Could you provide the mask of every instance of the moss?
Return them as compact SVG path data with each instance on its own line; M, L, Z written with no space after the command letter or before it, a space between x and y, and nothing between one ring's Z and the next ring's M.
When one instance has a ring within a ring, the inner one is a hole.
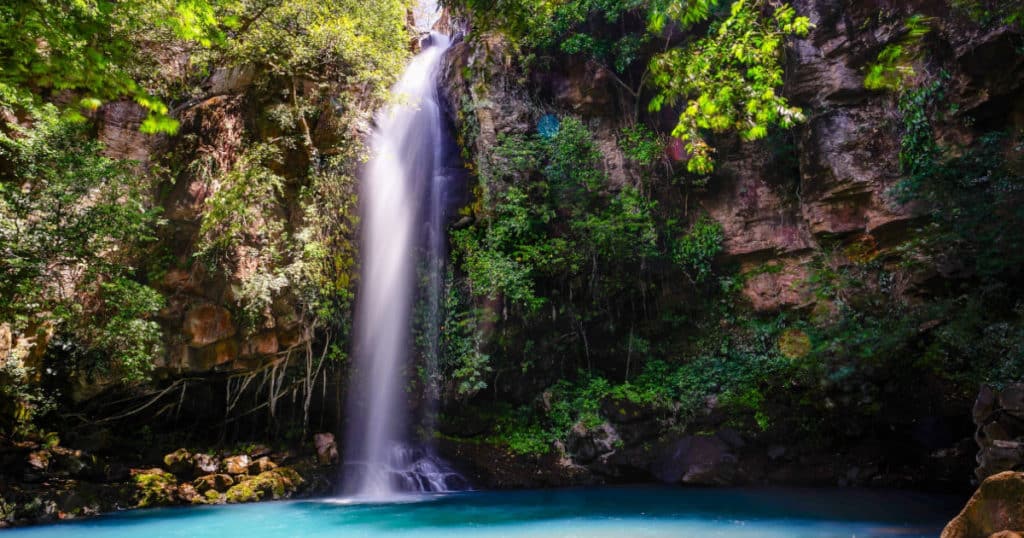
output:
M253 489L252 481L250 480L238 484L230 488L226 494L226 501L229 503L240 503L255 502L261 500L263 492Z
M177 484L176 478L168 472L158 469L152 469L136 473L133 477L136 488L137 507L165 506L175 504Z
M287 497L296 492L304 482L301 476L293 469L286 467L280 467L247 479L232 487L227 491L226 500L230 503L236 503L253 502L268 498L278 499Z
M206 491L203 495L198 502L205 504L219 504L224 502L224 498L216 491L211 489Z

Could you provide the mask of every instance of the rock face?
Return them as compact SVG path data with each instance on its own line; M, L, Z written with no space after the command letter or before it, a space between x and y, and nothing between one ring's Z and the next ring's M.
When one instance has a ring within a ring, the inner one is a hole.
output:
M737 458L732 452L732 447L718 436L696 436L686 436L670 442L662 448L652 466L652 474L660 480L667 483L680 483L694 485L727 485L735 482Z
M200 348L231 337L235 335L236 330L229 311L222 307L208 303L195 306L188 311L184 319L183 333L188 339L188 343L191 347Z
M959 515L949 523L942 533L941 538L979 538L997 536L1005 537L1018 535L1024 528L1024 473L1008 471L991 476L984 481Z
M334 435L330 433L317 433L314 437L314 444L318 462L322 465L327 465L336 464L339 458L339 454L337 444Z
M980 481L1001 472L1024 469L1024 384L1012 384L999 391L987 386L982 387L974 405L973 416L977 428L975 439L979 447L975 474Z

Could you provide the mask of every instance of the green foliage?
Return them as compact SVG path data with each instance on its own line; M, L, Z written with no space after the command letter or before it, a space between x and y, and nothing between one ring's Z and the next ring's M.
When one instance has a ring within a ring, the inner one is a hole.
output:
M226 56L237 64L254 64L264 66L277 75L300 76L319 81L329 81L344 84L366 84L381 98L403 66L407 56L408 32L405 26L405 14L411 3L407 0L383 0L368 2L352 0L288 0L277 2L251 0L224 4L225 16L244 22L245 31L230 34L224 48Z
M672 49L653 58L651 65L653 81L659 92L650 105L650 110L660 110L663 104L686 100L686 105L672 134L684 142L690 157L686 168L693 173L706 174L713 170L713 150L706 142L702 131L720 132L735 131L745 140L757 140L765 137L772 126L788 128L803 120L803 113L776 92L783 84L782 47L785 38L792 36L807 36L811 26L807 17L799 17L787 3L773 8L770 16L763 15L767 2L754 0L736 0L731 7L730 14L726 19L712 23L707 36L681 48ZM690 12L685 12L679 21L685 23Z
M481 352L481 339L479 331L480 313L473 310L461 289L455 286L453 275L449 272L446 279L447 293L444 312L446 316L443 324L440 328L441 344L441 365L442 375L456 383L455 392L459 397L468 399L487 387L487 379L491 371L489 356Z
M546 292L556 282L568 282L580 298L602 303L631 288L637 280L622 276L639 272L654 261L669 258L665 237L672 227L657 217L657 204L634 187L628 185L610 193L600 155L588 130L578 119L565 118L557 135L549 140L538 137L502 137L492 153L485 156L489 176L481 177L483 197L493 199L493 208L477 216L482 219L475 225L452 233L453 256L468 277L473 294L500 297L535 313L549 301ZM654 158L656 143L642 129L633 129L633 149L639 159Z
M868 66L868 71L864 81L865 88L873 90L899 90L906 84L907 80L916 74L911 64L919 58L923 38L930 30L928 18L921 15L912 15L906 19L904 30L904 36L897 42L887 45L879 54L876 61Z
M15 334L34 331L42 326L55 325L57 332L75 339L82 348L106 357L100 366L117 371L125 379L136 380L144 376L153 355L159 351L160 330L151 319L164 303L157 292L133 280L133 260L152 238L157 212L147 204L148 177L133 169L131 164L102 157L102 146L89 138L83 126L61 116L54 106L30 107L32 126L12 126L10 134L0 134L0 158L4 163L0 186L0 319L11 323Z
M591 22L597 21L603 25L615 25L622 22L626 15L644 8L646 2L642 0L574 0L554 2L549 0L499 0L495 2L480 0L466 0L457 3L468 9L473 16L476 24L482 29L503 31L519 45L525 45L538 50L549 50L556 49L567 54L582 54L603 62L621 72L625 72L638 57L639 50L652 36L642 32L620 32L613 35L593 29Z
M112 1L108 0L15 0L0 5L0 31L3 46L0 55L0 92L13 91L25 96L42 92L71 90L77 94L77 106L70 111L79 118L78 110L95 110L103 102L129 96L149 111L141 130L152 133L174 133L178 123L169 117L166 105L140 82L147 62L140 48L143 42L167 44L175 40L207 47L223 39L223 26L214 16L214 5L204 0Z
M705 133L737 132L745 140L763 139L772 127L788 128L804 120L800 109L792 106L778 92L783 82L783 43L788 37L805 37L812 28L808 18L799 16L789 4L757 0L737 0L720 5L719 0L658 0L619 2L604 0L574 0L554 3L548 0L502 0L494 3L475 0L449 1L467 9L473 17L475 25L486 30L501 30L515 42L527 45L540 54L556 49L566 54L584 54L602 62L624 76L615 80L637 100L649 82L657 92L649 107L654 112L669 104L684 103L683 111L672 134L683 141L690 156L687 167L690 172L707 175L714 169L713 149L706 140ZM630 66L639 60L647 42L662 38L670 21L686 32L700 23L711 21L705 37L684 36L682 43L654 56L641 75L630 74ZM602 33L600 21L613 25L629 15L649 21L647 30L639 33L624 31Z
M684 30L708 20L720 7L721 2L717 0L653 0L651 4L649 23L652 29L657 32L661 32L669 21L674 21L680 24Z
M165 305L165 298L154 289L122 277L101 285L103 298L110 311L89 320L96 325L95 345L116 365L123 379L130 381L140 381L146 379L152 367L152 361L163 353L163 335L159 326L153 319Z
M624 128L619 139L619 144L627 158L632 160L642 167L651 167L664 157L665 145L658 135L642 124Z
M281 158L280 148L267 144L256 144L247 148L234 165L233 169L220 176L220 189L208 200L208 210L204 213L199 233L202 238L197 255L210 258L228 258L234 255L233 248L237 247L246 237L251 237L261 246L271 245L278 234L282 233L282 223L275 221L266 222L266 217L276 205L276 198L282 194L284 179L269 168L270 163Z
M1013 25L1024 28L1024 7L1016 0L949 0L949 4L980 24L989 27L1002 24Z
M672 260L681 267L693 282L703 282L711 273L711 263L723 248L724 233L720 224L706 216L701 216L694 224L689 232L676 242L672 252Z
M1006 132L991 132L980 136L975 144L967 148L942 148L935 140L932 124L933 114L941 121L946 108L943 87L947 79L943 77L929 85L906 92L900 101L900 110L903 114L905 131L899 160L906 176L895 188L894 193L901 202L917 201L927 207L931 218L930 226L921 230L916 242L918 249L935 261L959 260L968 272L981 278L1005 282L1024 259L1021 249L1024 244L1024 232L1015 224L1024 222L1024 212L1017 200L1024 187L1024 177L1021 173L1021 149L1019 143L1015 145Z

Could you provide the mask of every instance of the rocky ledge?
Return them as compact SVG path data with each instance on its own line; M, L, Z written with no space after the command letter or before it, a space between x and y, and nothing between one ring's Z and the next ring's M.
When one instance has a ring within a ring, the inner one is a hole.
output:
M71 519L126 509L181 505L201 505L250 502L326 495L333 491L338 461L337 447L332 434L318 434L301 450L274 450L265 445L253 444L231 450L193 450L182 448L166 454L157 465L132 465L103 459L83 451L64 448L55 443L5 447L3 452L4 474L18 473L22 476L7 476L0 488L0 528L11 526Z

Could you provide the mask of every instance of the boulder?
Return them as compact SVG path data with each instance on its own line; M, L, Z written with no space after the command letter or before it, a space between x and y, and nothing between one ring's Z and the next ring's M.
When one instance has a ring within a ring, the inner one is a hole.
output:
M251 459L246 455L238 455L223 459L223 468L228 474L237 475L247 474L249 467L251 464Z
M1024 472L1003 472L987 478L980 486L961 512L945 527L940 538L972 538L993 536L999 533L1005 533L998 536L1014 536L1014 534L1006 535L1005 531L1017 532L1024 527Z
M211 490L216 492L223 493L235 484L235 480L228 474L210 474L195 479L192 483L196 490L200 493L204 494Z
M172 505L176 503L178 491L178 484L176 478L171 474L158 468L150 469L132 469L131 473L136 489L136 502L138 508Z
M252 463L249 467L250 473L260 474L269 471L276 469L277 465L267 457L262 457L252 462Z
M278 499L287 498L294 494L304 482L300 475L293 469L286 467L280 467L243 480L230 488L225 495L228 503L238 503L253 502L266 499Z
M204 502L205 498L197 492L196 488L194 487L192 483L185 482L178 485L177 490L177 496L180 501L191 504L201 504Z
M189 475L193 474L195 462L194 457L190 452L182 448L164 456L163 460L165 468L175 475Z
M204 454L200 453L193 456L194 472L197 475L206 475L216 473L220 467L220 463L218 459L208 454Z
M314 445L316 449L317 459L320 465L332 465L337 463L339 458L338 450L334 435L330 433L317 433L314 437Z
M729 444L717 436L697 435L682 437L668 443L662 447L650 470L655 477L666 483L681 483L695 485L727 485L735 483L737 458L730 450Z
M571 430L567 440L567 449L577 463L590 463L602 456L612 453L621 442L620 438L614 427L606 422L590 429L580 421Z

